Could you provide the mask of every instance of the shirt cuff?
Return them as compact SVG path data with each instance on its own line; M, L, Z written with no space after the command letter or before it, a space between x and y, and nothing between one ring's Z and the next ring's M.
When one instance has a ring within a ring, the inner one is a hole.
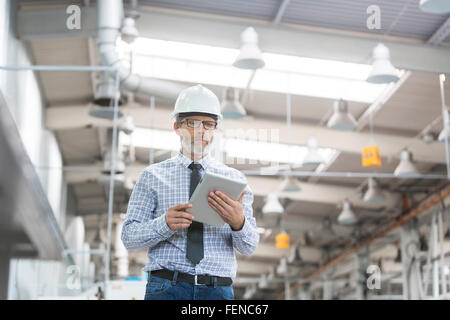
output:
M250 231L250 226L248 220L247 222L247 217L245 217L243 226L242 227L240 230L234 231L232 228L232 235L241 238L246 236Z
M174 234L176 232L172 230L171 230L167 224L166 222L166 218L165 214L164 214L159 217L155 219L156 223L156 232L161 236L165 238L167 238Z

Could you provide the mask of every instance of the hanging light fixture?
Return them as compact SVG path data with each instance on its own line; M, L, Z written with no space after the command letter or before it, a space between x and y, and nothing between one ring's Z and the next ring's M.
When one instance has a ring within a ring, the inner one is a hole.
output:
M317 236L322 239L325 240L330 240L336 238L337 235L336 234L332 228L332 223L330 217L325 217L322 222L321 228L319 230Z
M389 49L380 42L373 50L373 60L372 69L366 81L370 83L383 84L393 82L398 82L399 78L397 71L390 61L390 56Z
M323 163L324 162L323 158L320 154L318 148L318 143L316 138L314 137L309 137L307 143L308 152L303 160L302 166L310 167L314 167L319 165Z
M136 21L139 17L140 15L138 11L138 5L137 0L131 0L131 6L130 10L127 10L125 17L123 21L123 25L121 31L121 36L122 40L129 44L131 44L138 38L139 34L139 33L136 27Z
M346 101L342 99L334 102L333 106L334 110L333 114L330 118L327 124L328 128L336 130L348 131L352 131L356 129L357 123L355 119L352 114L348 110L348 105Z
M278 199L278 196L274 193L269 193L267 197L266 203L262 209L263 214L272 215L277 215L281 214L285 211L284 210L281 204Z
M281 275L284 274L286 274L288 271L287 259L286 257L282 257L280 260L280 264L278 266L276 270L277 273Z
M265 63L262 58L262 53L258 46L258 35L253 27L249 27L241 33L241 43L240 52L232 66L243 69L251 69L255 70L264 67Z
M386 200L383 192L379 187L377 183L374 178L369 178L368 183L368 188L364 196L364 201L370 203L382 203Z
M268 288L268 276L266 274L262 274L260 277L258 284L258 286L261 290L262 289Z
M358 219L357 218L353 211L352 211L350 202L346 200L344 200L342 204L342 208L343 208L338 218L338 222L341 224L346 225L351 225L356 223Z
M139 35L139 33L135 25L135 21L134 19L130 17L126 17L123 22L123 26L121 30L121 36L122 40L129 44L133 43Z
M289 265L290 264L301 265L304 263L303 259L302 259L300 254L300 250L299 246L295 246L293 251L292 251L291 255L288 260Z
M89 115L97 118L113 120L114 116L114 102L117 97L119 106L123 105L125 101L121 96L120 92L116 90L113 79L107 74L104 72L100 74L100 79L97 85L93 103L95 104L89 108L88 113ZM118 113L118 118L123 117L123 113L119 108Z
M421 0L420 3L420 9L425 12L429 13L442 14L449 13L450 11L450 1L446 0Z
M418 170L412 162L412 153L407 150L403 150L401 153L400 158L400 162L394 172L394 176L400 176L398 177L415 175L419 174Z
M221 110L222 114L225 119L238 119L242 118L246 115L246 111L242 105L239 101L239 93L237 88L229 87L225 89L224 98L221 105Z
M296 192L301 191L297 178L293 176L287 175L283 178L283 180L280 189L280 191L285 192Z

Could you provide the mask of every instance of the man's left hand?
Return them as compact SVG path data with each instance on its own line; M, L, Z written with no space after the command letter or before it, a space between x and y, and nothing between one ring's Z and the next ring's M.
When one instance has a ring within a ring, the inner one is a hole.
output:
M208 202L211 207L219 214L226 223L228 223L233 230L239 230L243 227L245 220L243 209L243 197L246 192L245 189L238 200L234 200L222 192L218 191L210 192L208 196Z

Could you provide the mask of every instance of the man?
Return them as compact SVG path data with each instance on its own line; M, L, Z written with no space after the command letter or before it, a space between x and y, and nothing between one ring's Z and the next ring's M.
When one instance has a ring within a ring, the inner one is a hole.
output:
M246 181L245 176L240 172L212 158L209 153L219 122L222 118L219 100L211 91L200 85L185 89L181 92L175 104L173 129L180 136L181 148L177 155L165 161L148 166L140 175L131 195L122 232L122 241L128 250L148 248L149 261L144 270L148 272L148 278L145 296L145 300L166 299L234 299L234 293L231 285L237 267L234 249L245 255L250 255L257 247L259 239L252 211L253 194L248 185L237 201L218 191L209 194L208 203L222 218L226 223L221 228L193 221L196 212L189 213L185 210L193 205L187 202L205 171L223 175L237 180Z

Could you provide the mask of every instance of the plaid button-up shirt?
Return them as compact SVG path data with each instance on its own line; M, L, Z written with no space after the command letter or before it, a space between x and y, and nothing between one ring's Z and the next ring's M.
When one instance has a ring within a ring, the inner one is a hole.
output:
M247 191L243 198L243 206L245 221L241 230L233 231L227 223L220 227L204 224L204 257L195 267L186 257L186 249L187 229L171 230L166 223L165 214L169 207L189 201L190 176L191 171L188 167L192 161L180 152L176 156L156 164L150 165L141 172L130 198L121 237L124 244L128 250L148 249L149 263L145 266L144 271L158 270L164 268L171 270L192 274L206 274L224 277L236 277L237 266L234 249L245 255L250 255L257 247L259 240L259 235L256 229L256 222L252 211L253 194L249 186L245 187ZM222 163L208 155L198 161L202 165L201 176L206 171L226 176L238 180L246 182L246 178L241 172Z

